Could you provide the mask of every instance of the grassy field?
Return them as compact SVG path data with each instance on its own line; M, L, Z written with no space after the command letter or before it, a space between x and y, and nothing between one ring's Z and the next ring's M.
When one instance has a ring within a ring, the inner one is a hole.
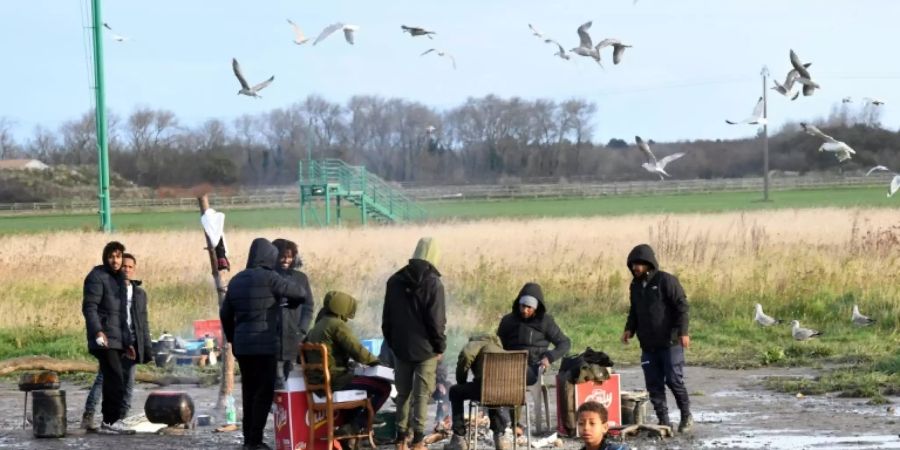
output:
M544 288L549 308L578 351L589 345L608 352L618 364L636 364L640 358L637 345L624 346L618 342L626 316L629 275L624 264L626 253L637 243L647 242L655 247L663 269L675 273L683 282L691 304L693 348L688 352L690 363L727 367L836 363L854 363L870 380L863 391L879 395L900 390L896 359L900 341L900 237L896 211L887 208L857 209L826 208L701 214L647 214L606 217L514 220L506 219L383 227L299 230L295 227L237 230L229 234L233 267L243 267L249 242L257 236L290 238L298 242L318 301L328 290L339 289L355 294L362 304L352 325L361 337L378 337L384 284L389 275L405 263L420 236L432 235L443 245L441 269L447 289L450 353L454 353L471 333L495 330L501 316L510 311L515 294L525 281L538 281ZM110 238L121 240L138 258L138 269L150 296L151 326L154 336L164 330L188 334L193 320L217 316L202 234L192 229L183 231L128 231L107 235L78 231L0 235L0 358L39 353L68 357L86 357L81 310L81 284L88 269L99 262L102 245ZM794 342L786 325L761 330L752 321L753 304L762 303L769 314L826 332L819 341ZM848 320L853 303L879 321L874 327L856 328Z
M900 199L888 199L881 188L847 188L830 190L804 190L773 192L771 202L760 202L761 194L754 192L725 192L661 196L553 199L427 202L423 204L432 219L437 221L497 218L579 217L638 214L722 212L749 210L825 207L855 207L892 208L897 206ZM28 215L0 217L0 234L70 230L89 231L96 228L99 218L93 214L73 214L69 215ZM114 211L113 221L116 231L183 230L197 228L197 212L191 211L118 213ZM299 208L272 208L268 209L236 209L228 211L228 226L237 229L260 229L276 227L294 227L299 225ZM351 226L359 223L358 210L348 206L343 213L344 223Z

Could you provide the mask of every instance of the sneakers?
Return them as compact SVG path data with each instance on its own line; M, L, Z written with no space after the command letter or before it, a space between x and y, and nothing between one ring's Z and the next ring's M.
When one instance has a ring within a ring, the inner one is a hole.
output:
M130 434L135 434L134 430L131 430L126 427L122 420L116 422L111 424L104 422L102 423L98 432L101 434L119 435Z
M497 433L495 432L493 436L494 445L496 450L509 450L509 444L505 437L503 433Z
M457 434L453 434L449 443L445 444L443 448L445 450L468 450L468 446L465 437Z
M81 422L80 428L87 431L92 432L97 432L97 427L94 422L94 413L85 412L82 417Z
M680 423L678 427L678 433L687 433L691 431L694 425L694 421L691 414L689 413L685 415L682 415Z

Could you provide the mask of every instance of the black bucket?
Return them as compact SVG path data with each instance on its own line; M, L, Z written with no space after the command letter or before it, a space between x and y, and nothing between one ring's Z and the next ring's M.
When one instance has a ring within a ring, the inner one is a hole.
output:
M144 410L147 418L151 423L161 423L170 426L182 424L190 424L192 420L195 411L193 402L190 396L186 392L170 391L155 391L150 393L146 401Z
M160 368L166 368L172 366L172 357L170 353L166 352L159 352L154 355L154 361L156 366Z
M67 422L66 411L66 399L64 390L53 389L51 390L36 390L32 392L33 433L36 438L60 438L66 435Z

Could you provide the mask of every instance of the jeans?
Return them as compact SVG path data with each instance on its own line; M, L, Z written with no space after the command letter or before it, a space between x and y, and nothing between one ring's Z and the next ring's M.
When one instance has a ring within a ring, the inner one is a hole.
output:
M122 401L122 406L121 417L126 418L130 410L134 387L137 362L123 356L121 360L122 369L124 377L124 393ZM89 415L93 415L96 410L96 405L101 402L102 396L102 387L104 378L102 370L98 372L91 387L85 403L84 414Z
M644 374L646 387L651 401L658 417L668 419L668 408L666 398L665 387L668 386L675 398L676 404L683 416L690 413L690 403L687 390L684 382L683 369L685 363L684 350L679 344L668 348L650 350L642 349L641 364Z

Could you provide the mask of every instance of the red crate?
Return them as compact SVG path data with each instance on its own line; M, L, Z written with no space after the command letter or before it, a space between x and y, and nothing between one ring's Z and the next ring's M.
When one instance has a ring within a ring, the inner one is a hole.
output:
M220 319L211 319L209 320L198 320L194 321L194 337L198 339L202 339L208 334L216 340L217 346L221 347L224 339Z

